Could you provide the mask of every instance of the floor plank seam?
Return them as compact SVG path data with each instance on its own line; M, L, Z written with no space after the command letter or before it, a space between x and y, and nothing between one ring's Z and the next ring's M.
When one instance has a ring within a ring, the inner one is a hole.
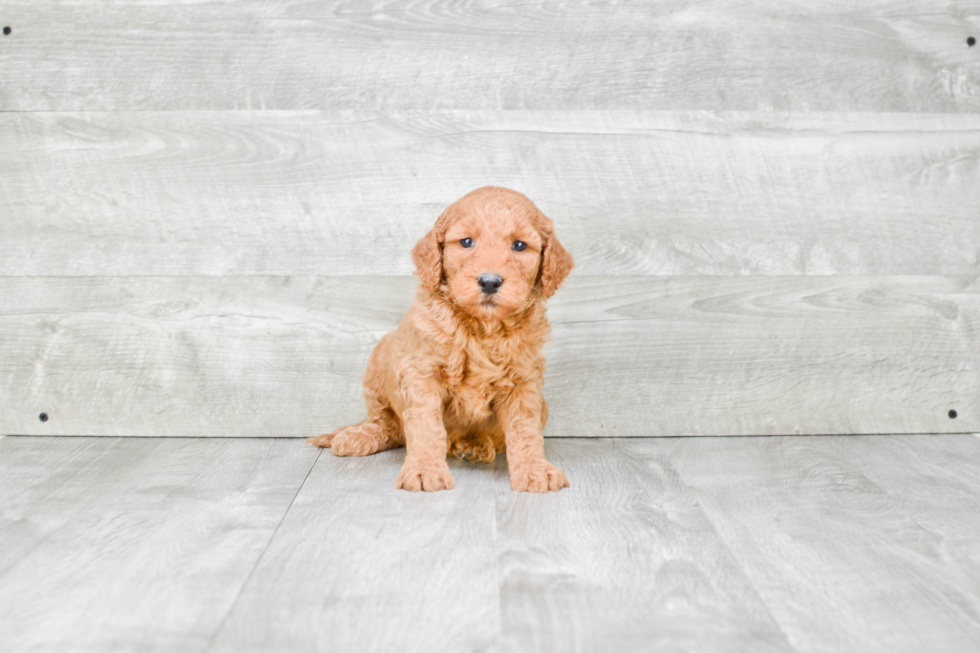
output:
M790 633L785 626L777 617L759 587L756 581L751 575L746 564L732 547L726 539L708 510L699 507L699 512L710 526L718 541L723 544L745 579L768 614L771 622L784 639L792 653L798 653L802 650L797 643L791 638ZM665 459L665 469L670 469L676 476L689 493L697 499L699 504L701 500L694 488L674 465Z
M296 500L309 478L324 450L320 449L317 454L307 473L276 526L245 579L226 613L223 617L209 640L205 653L211 651L218 637L223 630L229 618L234 611L245 589L249 584L255 572L263 559Z

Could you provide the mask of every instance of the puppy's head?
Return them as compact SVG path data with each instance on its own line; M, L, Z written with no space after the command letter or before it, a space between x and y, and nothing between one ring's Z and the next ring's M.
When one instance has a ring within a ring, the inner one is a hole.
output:
M525 196L515 191L497 187L485 187L474 191L447 207L431 231L418 242L412 252L421 284L433 290L444 286L451 301L471 315L483 320L500 320L520 311L534 301L551 297L573 268L573 260L554 235L552 222Z

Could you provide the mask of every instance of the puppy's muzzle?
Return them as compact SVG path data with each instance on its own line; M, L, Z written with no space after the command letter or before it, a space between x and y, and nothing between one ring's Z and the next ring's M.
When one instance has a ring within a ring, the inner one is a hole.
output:
M496 293L504 281L499 275L490 273L483 273L477 277L477 282L480 287L482 292L488 295Z

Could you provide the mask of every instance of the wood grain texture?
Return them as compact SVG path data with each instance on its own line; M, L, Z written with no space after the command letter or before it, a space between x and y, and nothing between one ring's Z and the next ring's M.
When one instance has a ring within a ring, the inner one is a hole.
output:
M573 484L556 497L518 495L502 482L496 488L501 615L500 651L789 651L794 650L734 558L668 460L650 440L588 440L558 439L547 442L548 458L567 473Z
M555 435L728 435L953 432L976 431L980 425L980 348L976 345L980 300L977 277L850 277L694 278L644 279L581 279L581 285L570 286L552 314L555 325L546 396L561 421L553 426ZM957 420L947 416L950 409L957 410Z
M47 278L33 280L9 278L1 281L9 327L0 327L5 347L12 347L17 364L1 369L0 411L16 410L14 422L5 422L0 432L34 433L36 425L58 434L122 435L307 436L318 434L336 421L349 423L363 419L364 407L360 378L372 347L403 315L413 296L414 281L381 279L251 278ZM51 418L42 424L37 417L42 410Z
M7 438L0 441L0 583L0 648L11 651L203 651L232 605L318 455L293 440L226 440L118 438Z
M757 595L669 466L645 456L644 447L612 442L578 442L550 441L550 456L576 479L571 488L551 496L532 496L511 492L503 459L490 466L454 462L456 490L431 496L408 495L393 488L404 453L386 452L363 460L322 455L217 639L213 651L323 650L488 651L713 650L735 646L734 650L786 651L791 650Z
M852 649L857 641L861 651L918 651L938 645L945 650L974 651L980 644L980 567L975 551L977 483L980 478L980 440L966 436L920 436L896 439L870 438L685 439L672 441L663 448L723 540L729 545L795 649L800 652ZM966 478L942 470L949 462L969 471ZM908 447L910 456L896 455L896 446ZM883 475L893 479L882 487L875 480Z
M828 452L842 458L862 461L873 460L874 464L862 463L861 471L866 478L884 491L901 498L900 508L932 534L944 552L980 563L976 545L980 538L980 521L974 518L980 511L980 499L975 491L980 475L979 433L971 437L927 437L915 435L850 439L843 441L832 439L820 442ZM980 570L974 569L971 574L964 570L964 580L980 589ZM917 470L911 475L908 470Z
M494 484L508 484L505 471L453 461L454 491L419 495L395 489L395 481L404 458L404 450L384 452L367 458L337 458L324 451L216 639L212 651L469 651L484 650L501 628L495 540Z
M408 275L413 268L408 252L448 204L476 187L493 184L521 189L555 220L558 233L584 275L793 275L977 274L980 270L980 183L980 115L695 113L691 112L422 112L387 115L376 112L261 112L0 113L0 275Z
M486 1L360 2L178 2L64 3L48 6L24 0L4 2L4 20L14 31L0 41L0 111L86 110L265 109L682 109L957 112L980 110L980 63L965 38L980 29L977 1L886 0L856 4L840 0L824 3L702 0L686 3L578 3L500 4Z
M595 278L574 276L549 304L554 340L547 347L546 395L551 409L547 435L602 436L959 432L980 430L980 287L975 277L673 277ZM369 353L381 336L396 325L413 299L413 278L18 278L1 278L0 341L0 432L15 434L255 436L309 436L364 419L361 378Z
M948 434L881 437L551 439L547 456L567 472L573 485L560 493L538 497L510 491L504 458L488 466L451 461L457 489L432 495L397 492L393 484L405 453L395 450L362 459L337 458L297 441L0 437L0 648L19 651L319 651L769 651L973 651L980 645L980 561L976 554L980 492L980 437Z

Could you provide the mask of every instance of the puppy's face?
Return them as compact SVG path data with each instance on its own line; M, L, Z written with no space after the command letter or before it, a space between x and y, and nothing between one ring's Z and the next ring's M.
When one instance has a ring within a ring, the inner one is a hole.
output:
M488 321L503 319L518 312L534 301L550 297L572 269L573 260L554 236L551 221L524 195L504 188L486 187L470 193L448 207L439 218L431 231L415 245L413 256L422 285L435 290L444 284L452 301L470 315Z
M487 320L501 319L521 310L530 301L539 270L543 240L529 217L517 209L501 206L490 208L477 205L462 211L456 221L450 225L445 235L443 247L443 273L449 292L456 304L475 317Z

